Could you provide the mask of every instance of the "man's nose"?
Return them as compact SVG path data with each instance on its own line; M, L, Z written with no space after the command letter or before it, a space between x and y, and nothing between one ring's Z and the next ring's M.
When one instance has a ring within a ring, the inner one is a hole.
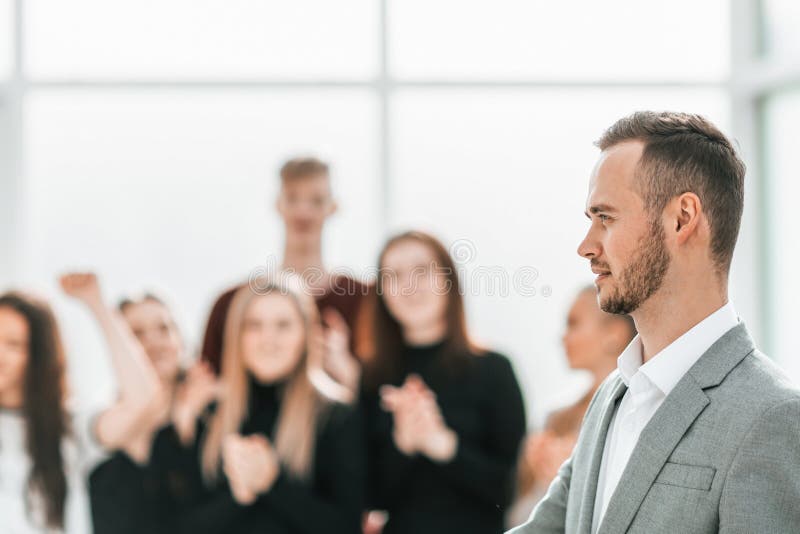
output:
M600 250L599 243L593 235L593 230L591 227L584 238L578 246L577 253L582 257L589 259L599 256Z

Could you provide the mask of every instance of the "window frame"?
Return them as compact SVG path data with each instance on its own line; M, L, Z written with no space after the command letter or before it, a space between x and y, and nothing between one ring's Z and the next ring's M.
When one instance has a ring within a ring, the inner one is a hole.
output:
M11 257L18 257L23 246L15 236L19 234L20 206L24 206L24 114L26 97L33 92L56 89L76 91L103 89L147 90L155 88L169 88L190 91L212 91L219 88L292 89L358 88L372 90L378 99L378 173L380 197L378 201L384 232L393 219L390 197L392 177L390 112L394 93L403 89L476 89L609 88L675 88L698 87L722 88L730 94L732 131L748 164L748 193L746 199L746 213L737 250L731 287L740 309L749 310L748 325L756 339L768 354L772 344L767 327L773 317L771 294L773 281L768 279L770 252L768 211L763 204L767 178L762 161L765 140L763 102L773 92L800 83L800 64L767 57L763 52L761 0L730 0L731 19L730 30L731 63L730 78L720 81L702 81L658 80L613 82L588 79L580 80L476 80L396 79L390 73L389 0L378 0L378 72L373 80L322 79L298 80L276 78L247 80L104 80L100 78L27 80L23 69L25 0L12 0L12 64L11 77L0 82L0 137L9 139L5 149L0 149L0 174L5 177L0 187L0 210L7 214L0 228L0 246L11 252ZM2 278L13 281L16 267L12 262L3 262L0 272Z

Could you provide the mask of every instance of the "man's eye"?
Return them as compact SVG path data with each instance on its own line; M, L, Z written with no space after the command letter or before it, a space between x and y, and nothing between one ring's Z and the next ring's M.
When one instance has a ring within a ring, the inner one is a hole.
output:
M605 222L610 219L609 216L608 216L604 214L599 214L598 217L602 222Z

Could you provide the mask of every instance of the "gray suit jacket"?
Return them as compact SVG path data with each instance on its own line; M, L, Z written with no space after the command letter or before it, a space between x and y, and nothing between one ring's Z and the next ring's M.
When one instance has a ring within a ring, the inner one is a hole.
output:
M599 527L598 534L638 533L645 534L692 534L696 533L755 534L800 534L800 392L771 361L757 350L744 325L740 323L715 342L673 389L642 432ZM601 386L588 408L575 449L526 524L511 530L509 534L590 534L599 472L609 422L626 388L617 371Z

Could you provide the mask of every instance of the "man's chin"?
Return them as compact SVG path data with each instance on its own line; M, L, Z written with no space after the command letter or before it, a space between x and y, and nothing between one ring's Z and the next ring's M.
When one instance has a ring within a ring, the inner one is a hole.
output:
M610 298L614 293L611 288L604 284L595 284L598 304L602 309L610 299Z
M607 313L621 315L628 314L627 308L629 307L628 303L624 302L613 288L606 287L598 288L598 293L597 298L598 304L601 310Z

